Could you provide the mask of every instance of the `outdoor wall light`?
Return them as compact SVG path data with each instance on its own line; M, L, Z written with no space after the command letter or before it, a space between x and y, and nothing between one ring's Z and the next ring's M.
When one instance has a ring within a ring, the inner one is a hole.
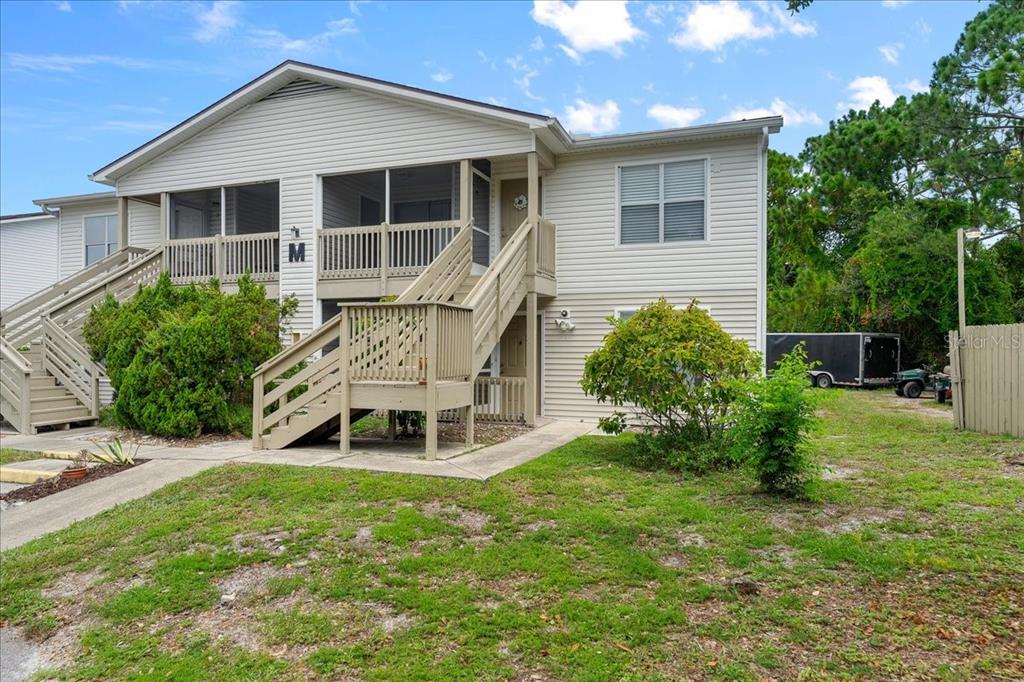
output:
M298 227L293 225L291 228L292 237L297 240L300 236L300 231Z

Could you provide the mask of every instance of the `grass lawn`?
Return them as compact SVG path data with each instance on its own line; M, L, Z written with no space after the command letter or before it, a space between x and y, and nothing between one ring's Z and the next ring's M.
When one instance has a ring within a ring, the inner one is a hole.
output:
M43 456L38 452L26 451L8 448L0 448L0 465L4 465L41 458Z
M5 554L0 569L0 617L25 628L73 679L683 679L836 678L1021 679L1024 666L1024 468L1007 462L1024 451L1024 441L954 432L948 418L883 393L827 391L813 449L828 468L811 501L787 502L759 494L748 475L737 471L690 480L668 472L638 471L622 463L628 438L586 437L487 483L285 466L222 466Z

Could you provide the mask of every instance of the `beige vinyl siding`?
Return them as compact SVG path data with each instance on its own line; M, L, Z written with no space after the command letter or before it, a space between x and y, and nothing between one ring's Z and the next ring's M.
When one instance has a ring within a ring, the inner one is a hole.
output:
M316 303L316 267L314 215L316 178L311 174L280 179L280 217L281 221L280 258L280 295L282 299L289 295L295 295L300 303L290 325L291 330L303 333L310 332L316 325L315 307ZM305 243L305 262L288 263L289 245L293 244ZM292 226L299 228L300 234L298 239L293 238L291 231Z
M543 178L543 214L557 225L558 296L543 305L544 342L543 355L543 414L556 417L596 417L614 410L584 395L578 385L586 355L598 346L610 328L606 320L618 308L636 308L661 296L681 307L696 298L728 332L757 346L759 266L759 137L754 135L747 138L709 143L664 146L654 149L559 156L556 170ZM616 164L708 157L709 186L708 241L619 246L617 242ZM562 333L553 323L562 308L568 309L576 330Z
M129 201L129 245L145 248L154 248L160 245L161 241L160 226L160 207L152 204L135 201Z
M303 96L266 99L255 103L117 181L119 191L126 194L181 190L258 181L309 173L338 173L377 168L425 164L530 151L533 145L533 133L526 128L513 126L358 91L338 88Z
M55 267L58 257L58 220L56 215L4 221L0 226L0 309L5 308L58 281L58 273Z

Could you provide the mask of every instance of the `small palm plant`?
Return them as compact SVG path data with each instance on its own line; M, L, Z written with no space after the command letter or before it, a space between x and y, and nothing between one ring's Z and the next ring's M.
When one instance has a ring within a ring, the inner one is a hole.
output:
M125 444L116 436L113 441L109 443L103 443L93 442L100 450L92 455L95 461L122 466L129 466L135 464L135 459L140 447L139 443L129 444Z

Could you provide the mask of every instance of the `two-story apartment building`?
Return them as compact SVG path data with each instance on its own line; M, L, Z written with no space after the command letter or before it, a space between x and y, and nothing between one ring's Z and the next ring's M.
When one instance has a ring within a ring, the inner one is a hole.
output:
M262 447L278 447L340 427L346 444L346 413L372 408L421 409L433 416L448 410L533 423L535 415L590 419L609 410L583 394L578 384L586 356L608 332L608 316L626 314L660 296L682 306L696 297L727 330L761 350L765 331L766 165L768 138L782 127L778 117L601 137L575 138L554 117L509 109L296 62L286 62L89 176L115 189L102 212L46 200L43 207L60 209L60 272L70 279L3 313L6 353L44 337L46 349L79 343L81 319L101 291L126 296L164 269L179 284L217 277L228 286L247 271L274 296L295 296L299 303L286 352L265 365L255 379L254 441ZM40 385L76 383L64 369L81 348L65 349L63 361L46 363L33 344L20 371L34 371ZM34 419L30 402L15 410L14 380L5 374L4 416L33 428L62 418ZM97 235L99 214L112 217L102 260ZM103 375L96 366L76 380L84 385ZM305 385L304 399L288 397L297 385ZM85 388L74 398L94 400ZM385 296L396 302L371 306Z

